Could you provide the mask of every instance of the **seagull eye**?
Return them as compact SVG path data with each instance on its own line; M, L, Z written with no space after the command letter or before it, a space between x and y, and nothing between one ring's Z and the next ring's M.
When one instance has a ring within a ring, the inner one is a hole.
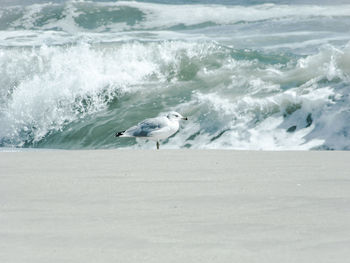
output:
M175 115L175 117L179 117L179 115Z

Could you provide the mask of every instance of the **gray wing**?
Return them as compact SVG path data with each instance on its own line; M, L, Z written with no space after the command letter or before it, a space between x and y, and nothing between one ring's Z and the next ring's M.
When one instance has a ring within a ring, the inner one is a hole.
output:
M167 125L167 123L163 116L158 118L153 118L147 119L132 127L127 130L126 130L125 134L135 137L150 137L152 132L156 131L163 128Z

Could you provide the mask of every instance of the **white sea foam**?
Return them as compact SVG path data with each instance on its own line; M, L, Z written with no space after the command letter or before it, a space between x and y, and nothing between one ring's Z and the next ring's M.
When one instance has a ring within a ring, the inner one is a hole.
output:
M318 6L308 5L300 6L281 5L267 4L251 6L231 6L209 5L163 5L148 3L126 2L119 2L115 5L126 6L130 6L138 8L147 13L147 19L138 25L144 28L151 28L168 27L180 24L191 25L199 24L207 22L211 22L219 24L227 24L236 23L241 21L250 22L269 19L294 18L302 18L322 16L331 17L349 16L350 12L350 5L324 6Z
M193 148L222 148L268 150L307 150L316 148L345 149L350 149L350 141L348 137L350 104L349 95L349 85L322 86L322 81L332 81L337 78L349 83L350 70L347 58L350 54L348 46L340 51L330 46L326 46L317 54L299 60L295 68L285 71L276 70L274 77L264 76L270 81L281 83L281 79L286 78L288 82L301 81L302 85L272 94L256 93L256 90L247 90L247 94L239 96L232 96L220 95L218 91L206 93L198 92L193 93L192 103L179 106L179 107L191 112L199 119L207 117L207 122L200 121L188 129L182 129L177 137L170 140L170 148L179 145L188 145ZM263 92L264 84L258 77L259 87ZM255 78L254 72L249 72L254 74L250 78Z
M226 123L222 130L207 138L207 143L202 142L193 144L203 148L223 148L267 150L303 150L322 145L323 140L314 138L307 141L304 137L314 129L314 124L307 127L306 121L308 114L314 110L320 111L330 103L329 97L335 94L331 88L324 88L300 95L298 90L291 90L261 99L254 98L250 96L245 96L232 101L221 97L216 94L196 94L198 102L208 104L210 108L213 108L219 118L221 118L222 123ZM293 126L297 126L298 130L292 133L288 133L287 129ZM228 130L214 141L210 140L215 137L225 129ZM292 116L282 117L290 111Z
M204 44L199 46L194 43L177 42L148 43L128 43L117 46L102 48L94 48L86 44L69 47L51 47L45 46L35 49L15 49L0 53L1 83L1 97L6 99L0 103L1 111L0 119L2 126L0 137L4 139L20 145L31 138L35 142L41 140L48 132L61 129L65 125L85 116L105 109L109 102L124 93L136 92L145 86L150 91L150 84L157 82L154 88L158 88L161 83L168 81L169 68L174 73L179 70L182 54L189 58L196 56L210 47Z
M50 3L8 7L0 8L0 28L5 30L0 31L0 46L10 47L17 46L64 45L84 42L93 43L109 43L134 40L142 41L167 40L204 40L213 39L227 43L239 48L249 48L270 50L283 49L298 49L303 54L310 54L310 50L314 53L320 45L331 43L344 44L350 40L348 32L350 13L350 5L330 5L326 6L308 5L278 5L270 4L246 6L228 5L167 5L152 3L130 2L126 1L112 2L69 1L64 3ZM325 20L327 25L320 30L318 24Z
M39 140L53 129L60 129L65 123L69 123L87 113L91 114L104 108L116 91L121 92L138 84L146 76L154 71L155 64L142 58L140 53L134 55L132 51L123 48L115 53L106 54L102 51L94 50L85 44L67 49L44 46L37 50L27 51L17 51L9 52L1 59L8 72L5 72L9 79L4 79L10 84L14 81L19 81L18 85L13 90L4 110L5 114L2 119L5 128L1 132L3 137L13 134L13 138L20 137L19 132L28 130L34 132L34 141ZM9 68L8 64L17 68Z
M171 26L192 26L208 22L219 24L230 24L247 25L251 22L265 20L312 19L319 16L340 18L349 16L349 6L297 6L260 5L254 6L185 5L173 6L134 2L94 3L95 8L100 6L112 11L127 7L139 10L145 15L134 23L118 22L103 24L90 28L76 22L80 15L88 15L88 2L71 2L64 5L62 18L38 23L47 7L60 7L60 4L28 6L26 15L11 23L9 29L0 32L0 74L0 119L1 123L0 144L9 146L43 141L49 134L65 130L68 126L108 109L111 104L115 107L115 101L125 102L124 106L137 112L146 104L151 111L167 111L173 109L190 116L190 122L165 144L169 147L259 149L310 149L320 147L336 149L350 149L349 138L347 134L349 120L350 44L344 47L327 44L307 56L279 52L270 42L265 45L272 53L259 50L241 49L220 43L198 31L171 31ZM302 48L305 42L292 40L300 35L307 36L310 31L315 45L333 40L347 39L336 35L327 37L325 32L301 30L286 35L286 43L276 48L293 47ZM123 101L124 94L134 94L131 101ZM252 42L265 35L256 33L251 36ZM114 142L106 141L103 147L114 147ZM283 33L273 33L270 37L283 38ZM115 122L118 118L119 111L115 110L115 117L108 120ZM143 115L141 119L153 116Z
M44 16L43 12L44 8L51 7L60 7L60 4L37 4L23 7L24 16L11 23L11 28L20 27L27 29L42 29L59 28L67 32L75 32L87 30L84 26L78 25L76 19L81 15L90 16L89 9L97 11L96 7L109 12L119 10L124 7L133 8L143 13L143 19L135 21L133 25L125 21L120 21L115 23L106 21L101 21L102 25L95 28L92 30L101 32L107 28L114 31L145 29L158 29L167 28L179 25L191 26L209 22L222 25L233 24L239 22L253 22L266 20L283 19L300 19L322 17L332 18L333 17L350 17L350 5L330 5L326 6L310 5L281 5L269 4L246 6L200 5L167 5L152 3L146 3L129 1L107 2L89 2L69 1L63 5L64 9L63 13L60 19L56 20L49 20L39 27L35 22ZM6 10L15 10L22 9L22 7L10 7Z

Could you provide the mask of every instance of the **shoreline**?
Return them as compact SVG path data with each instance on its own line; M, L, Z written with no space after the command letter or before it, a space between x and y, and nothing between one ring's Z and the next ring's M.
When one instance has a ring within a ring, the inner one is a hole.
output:
M349 152L317 151L283 151L277 152L217 150L60 150L56 151L0 152L0 248L0 262L7 262L163 262L267 262L341 262L349 256L350 208Z

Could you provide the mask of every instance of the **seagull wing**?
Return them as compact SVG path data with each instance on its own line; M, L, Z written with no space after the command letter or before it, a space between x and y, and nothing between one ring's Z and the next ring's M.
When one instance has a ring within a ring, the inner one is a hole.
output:
M152 133L159 130L163 128L167 125L167 123L164 117L160 117L156 118L153 118L147 119L132 127L127 130L126 129L125 135L133 137L148 137L152 136Z

